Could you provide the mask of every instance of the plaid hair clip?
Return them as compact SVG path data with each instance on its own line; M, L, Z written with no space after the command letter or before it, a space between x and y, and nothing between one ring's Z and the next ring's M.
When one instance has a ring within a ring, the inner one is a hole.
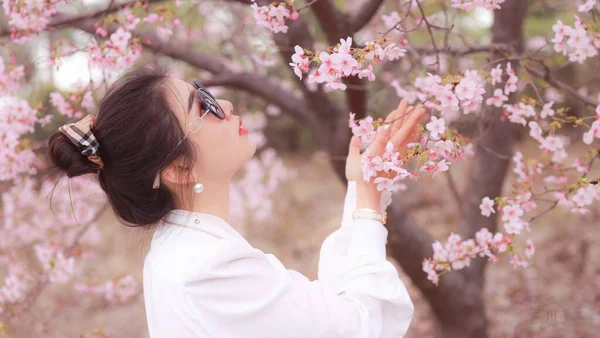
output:
M101 169L102 169L104 165L98 154L99 144L92 132L91 129L94 125L95 121L95 117L92 115L87 115L78 122L66 124L60 127L59 126L59 131L65 135L71 142L80 148L82 148L82 154L87 157L90 161L94 163Z

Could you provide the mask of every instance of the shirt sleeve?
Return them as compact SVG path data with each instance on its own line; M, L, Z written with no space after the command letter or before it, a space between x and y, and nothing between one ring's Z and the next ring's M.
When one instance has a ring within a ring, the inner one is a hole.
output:
M185 296L191 312L190 317L215 337L234 337L263 338L276 337L379 338L402 337L407 331L413 312L413 305L393 265L385 259L385 240L388 232L379 221L360 221L347 225L351 235L346 254L331 255L333 266L322 267L328 272L317 280L311 281L297 271L286 269L276 257L251 247L247 242L241 239L227 239L209 261L204 263L202 270L191 269L184 283Z
M371 319L370 324L373 332L379 330L380 334L375 337L400 337L404 336L412 319L414 307L404 284L400 279L395 268L386 258L385 246L388 232L381 222L372 220L352 220L352 214L356 207L357 196L356 182L350 180L345 200L341 227L325 239L321 248L318 273L318 280L336 285L347 290L347 294L357 297L364 303L372 304L369 308ZM385 209L382 205L381 210Z

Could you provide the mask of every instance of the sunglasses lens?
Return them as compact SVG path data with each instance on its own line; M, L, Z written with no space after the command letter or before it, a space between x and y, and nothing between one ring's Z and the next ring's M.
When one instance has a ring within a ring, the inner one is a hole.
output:
M198 96L201 103L201 107L203 111L209 110L213 115L222 120L226 118L224 112L214 97L208 92L204 89L200 88L198 90Z

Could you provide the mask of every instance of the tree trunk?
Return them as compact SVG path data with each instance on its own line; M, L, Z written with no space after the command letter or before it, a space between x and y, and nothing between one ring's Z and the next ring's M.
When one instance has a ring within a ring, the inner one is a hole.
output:
M488 218L481 215L479 208L482 199L487 196L491 198L501 195L506 174L512 157L515 134L512 123L501 120L503 109L487 106L479 123L480 139L477 145L476 153L464 196L462 215L462 221L459 225L459 234L465 238L472 238L479 229L486 227L493 233L497 228L496 213ZM454 308L444 312L435 311L440 323L440 336L449 338L460 337L486 337L488 324L486 319L483 294L485 283L484 273L488 260L479 258L473 261L470 267L461 271L463 284L453 297L459 302ZM526 2L521 0L506 0L500 10L496 10L492 30L492 42L510 44L516 53L522 53L523 37L523 22L526 15ZM493 52L490 59L495 60L503 57L503 53ZM517 95L512 94L509 102L514 103ZM501 67L506 68L506 62L502 62ZM518 65L513 62L512 67L516 69ZM434 298L429 301L435 302Z
M471 267L458 272L452 272L443 276L438 286L434 286L426 277L420 266L423 259L432 255L431 238L416 222L403 211L401 204L395 203L388 209L389 221L388 255L396 260L427 299L437 320L438 336L445 338L484 338L488 336L487 332L488 324L486 318L483 298L485 259L477 259L471 263ZM479 126L481 138L477 145L477 153L470 173L463 204L462 217L463 221L459 226L459 233L464 237L471 237L482 227L487 227L492 232L496 230L496 217L486 218L480 215L479 206L483 197L487 196L491 198L501 195L502 188L513 151L514 133L511 122L501 122L502 108L486 107ZM526 12L526 2L521 0L506 0L500 10L496 10L492 32L492 42L509 44L513 46L516 53L521 53L523 38L522 27ZM490 59L494 60L504 57L501 53L493 52ZM513 94L509 102L516 102ZM507 63L501 63L503 69ZM513 62L512 67L518 68Z

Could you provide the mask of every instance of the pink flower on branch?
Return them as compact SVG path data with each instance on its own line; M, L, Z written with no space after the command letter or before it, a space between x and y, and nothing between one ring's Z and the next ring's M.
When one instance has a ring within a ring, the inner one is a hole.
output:
M357 76L360 78L366 78L370 81L375 81L376 77L371 63L380 63L386 59L393 61L405 55L406 49L397 46L393 43L385 45L388 39L382 39L376 42L367 42L365 48L352 48L352 37L346 39L341 39L339 44L333 48L330 52L320 52L316 53L303 49L299 46L295 46L295 52L292 56L292 62L288 64L293 68L296 75L301 79L304 73L309 73L308 78L308 83L324 83L326 88L346 90L346 85L341 82L343 78L351 76ZM310 66L313 62L317 64L317 70L313 73L310 72Z
M74 286L75 290L80 293L95 294L101 294L109 302L115 304L121 304L126 303L139 293L140 290L137 282L134 277L130 275L127 275L122 277L113 279L101 284L95 285L91 285L80 283L76 283Z
M265 27L274 33L286 33L289 28L284 20L297 20L300 14L293 8L293 1L287 1L273 4L266 6L258 6L254 0L251 6L253 12L253 16L258 24Z
M493 213L495 213L495 211L493 207L494 205L494 200L493 200L488 197L483 197L482 202L479 207L481 211L481 215L488 217Z
M437 139L444 133L446 129L445 122L443 118L438 118L434 116L432 116L430 122L426 124L426 129L430 131L429 136L433 139Z
M496 255L507 251L512 241L511 237L506 236L501 233L492 234L487 228L483 228L475 234L474 239L463 240L459 235L452 233L448 238L445 245L438 241L432 243L433 253L433 257L424 260L422 264L423 271L427 273L427 278L437 285L440 275L451 270L459 270L469 266L471 261L478 257L486 257L494 263L497 259Z
M31 35L37 34L45 30L52 16L58 12L58 7L62 4L69 3L71 0L59 0L27 1L2 0L2 7L9 20L8 24L11 28L11 33L10 37L13 42L17 44L22 44L30 40Z

